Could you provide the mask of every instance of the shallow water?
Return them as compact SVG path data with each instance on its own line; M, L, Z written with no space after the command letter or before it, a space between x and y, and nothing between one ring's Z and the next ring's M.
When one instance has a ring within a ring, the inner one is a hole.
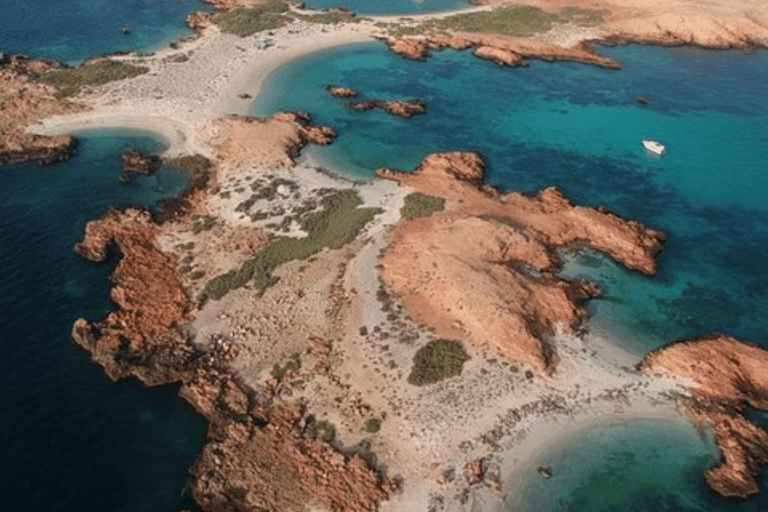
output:
M506 501L507 511L548 512L602 512L606 511L681 512L720 510L721 502L707 487L702 478L699 468L714 462L717 452L708 436L701 437L689 424L679 421L640 419L633 423L621 422L597 424L560 439L555 444L540 451L515 489L511 490ZM538 466L552 467L552 477L546 480L537 473ZM585 457L584 453L592 453L592 457Z
M194 33L184 25L186 14L195 11L211 11L210 7L196 0L123 0L118 2L107 0L6 0L3 4L3 14L0 18L0 52L25 54L30 56L51 58L74 64L89 57L121 51L153 51L167 46L171 41ZM126 35L122 33L122 28L131 28L131 33Z
M577 203L606 207L668 234L668 242L659 260L660 274L652 279L618 268L606 258L583 254L567 270L567 274L589 276L599 282L607 298L593 303L597 316L609 318L632 338L639 354L674 339L720 330L759 343L763 341L762 320L768 310L768 275L760 261L768 249L767 201L768 185L768 98L761 90L768 77L768 53L711 52L635 46L600 50L623 64L621 72L571 63L534 63L527 69L500 68L461 52L436 53L427 63L406 61L387 52L383 45L370 44L313 55L278 70L267 82L252 111L263 115L279 109L306 110L341 133L337 142L326 148L312 148L312 154L326 164L341 166L353 174L368 176L378 167L413 168L429 152L456 150L482 152L488 165L487 181L504 189L535 193L545 186L556 185ZM421 98L427 102L428 112L405 121L379 112L355 113L323 90L328 83L357 88L370 98ZM667 143L669 154L661 158L646 152L639 141L650 136ZM646 107L634 102L639 93L652 99Z
M599 50L622 64L620 72L578 64L533 62L529 68L501 68L462 52L438 52L427 63L406 61L389 53L381 44L369 44L312 55L276 71L267 81L264 94L255 100L252 112L264 115L281 109L307 111L342 134L332 146L310 150L315 159L358 176L371 176L377 167L412 169L428 152L460 150L482 152L488 166L487 182L504 189L532 193L555 184L577 203L608 208L668 234L668 241L659 260L659 274L652 279L623 269L604 256L587 251L567 255L566 276L591 278L601 286L605 298L592 302L594 328L640 358L645 352L676 339L721 332L768 346L763 325L768 309L768 275L762 258L768 251L768 175L768 98L762 89L768 80L768 55L632 46ZM551 455L562 465L573 467L543 487L537 474L509 511L591 510L696 511L765 510L768 500L764 495L744 502L721 498L707 488L701 473L711 463L712 450L703 448L694 429L683 430L668 439L662 426L623 423L565 441ZM427 114L404 120L378 112L353 113L323 89L330 84L356 88L367 98L394 99L421 98L428 104ZM640 142L645 138L659 139L668 146L668 155L661 158L645 151ZM645 107L634 100L641 93L651 99ZM667 463L656 456L665 451L674 455Z
M0 411L0 460L5 461L0 471L3 511L143 511L174 510L190 501L183 493L188 477L187 471L204 442L206 423L177 395L175 386L148 390L134 382L112 383L70 339L69 332L76 317L99 320L113 307L109 300L109 278L117 260L98 266L75 255L72 248L82 237L86 222L105 213L111 207L157 204L157 200L177 195L188 182L188 176L164 169L151 177L137 177L128 185L119 183L120 151L131 146L152 152L163 148L159 142L132 132L102 132L102 136L81 139L76 158L54 165L20 164L1 167L0 215L0 311L3 327L3 361L0 383L3 395Z

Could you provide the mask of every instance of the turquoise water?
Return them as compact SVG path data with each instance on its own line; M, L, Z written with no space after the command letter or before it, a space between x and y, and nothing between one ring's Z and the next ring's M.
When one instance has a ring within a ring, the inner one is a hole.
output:
M699 436L688 423L643 419L631 424L624 422L598 424L557 441L556 445L541 451L518 487L509 494L506 503L508 511L549 512L575 512L638 511L671 512L716 511L728 509L727 500L719 499L709 490L702 478L700 468L714 462L717 453L710 438ZM544 480L535 469L540 466L552 467L552 478ZM739 510L760 510L752 503ZM602 454L603 456L583 457L584 453ZM670 483L674 483L674 488L670 491Z
M186 15L196 10L210 11L210 7L196 0L124 0L119 2L107 0L3 0L3 14L0 18L0 52L17 53L60 60L73 64L92 56L129 50L150 51L162 48L178 38L194 33L184 25ZM125 35L122 31L124 27L131 28L131 34Z
M321 10L336 7L344 7L355 13L365 15L419 14L465 9L471 6L468 1L462 0L388 0L373 2L369 0L309 0L304 2L308 8Z
M715 331L725 332L759 343L763 341L762 322L768 312L768 275L760 261L768 249L768 203L764 199L768 190L768 99L763 90L768 78L768 55L634 46L600 50L622 63L623 70L615 71L576 64L535 62L527 69L500 68L461 52L436 53L428 63L406 61L389 53L381 45L371 44L309 56L274 73L252 110L262 115L280 109L305 110L342 133L336 144L311 151L319 160L368 177L379 166L411 169L429 152L455 150L480 151L488 161L488 181L504 189L534 193L547 185L556 185L577 203L608 208L668 233L668 244L659 259L660 273L653 280L619 268L606 258L585 254L568 268L567 274L591 276L600 283L607 298L593 304L598 318L606 317L626 334L628 347L639 354L674 339ZM328 83L357 88L370 98L424 98L428 112L405 121L379 112L355 113L323 90ZM662 159L645 151L640 142L644 138L655 138L667 144L669 154ZM648 106L637 105L634 99L641 93L652 99Z
M98 320L111 310L109 277L118 258L97 266L75 255L72 248L82 237L86 222L105 213L110 207L157 206L159 200L177 195L189 181L186 175L165 169L150 177L137 176L129 185L119 183L121 150L131 147L158 152L162 144L137 132L102 132L101 136L82 138L75 158L46 168L33 163L0 167L0 274L3 363L1 372L0 443L0 490L3 511L153 512L177 510L191 501L184 491L188 478L187 472L205 440L206 423L177 394L174 386L148 390L134 382L112 383L70 339L69 332L76 317Z
M636 357L673 340L720 331L768 347L763 323L768 313L768 274L763 260L768 251L768 124L768 54L631 46L599 50L622 64L620 72L577 64L533 62L529 68L503 69L463 52L436 53L427 63L406 61L389 53L382 45L369 44L312 55L276 71L267 81L264 94L255 100L252 112L263 115L281 109L310 111L318 122L335 128L342 134L334 145L310 151L322 164L341 168L354 175L371 177L375 169L384 166L410 170L428 153L448 150L480 151L488 163L488 182L502 189L531 193L555 184L577 203L605 207L665 232L669 239L659 259L659 274L652 279L625 270L604 256L589 251L569 255L564 275L586 277L599 283L606 297L592 303L595 330L609 333ZM551 454L559 466L570 467L545 487L537 474L522 494L528 500L509 507L509 511L765 511L768 501L765 495L744 502L722 499L707 488L701 473L710 464L712 452L691 429L671 433L657 424L616 424L595 432L582 433L558 445ZM396 99L421 98L428 104L427 114L404 120L378 112L353 113L323 88L330 83L355 88L370 98ZM646 152L640 143L643 138L659 139L668 146L668 155L662 158ZM651 99L646 107L634 101L640 93ZM667 462L654 455L666 452L675 455Z

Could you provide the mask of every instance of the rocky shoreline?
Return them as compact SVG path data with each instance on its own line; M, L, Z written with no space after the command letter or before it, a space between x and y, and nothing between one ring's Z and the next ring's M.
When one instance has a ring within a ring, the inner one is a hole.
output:
M63 135L50 137L30 134L25 131L27 127L45 117L80 112L88 108L83 105L75 104L55 99L55 88L40 82L41 76L50 70L62 68L59 63L30 59L24 56L0 54L0 164L14 163L35 160L45 165L66 159L74 152L76 142L73 136Z
M692 421L713 428L717 445L723 459L720 464L707 470L705 476L709 485L721 495L732 497L749 497L759 492L757 478L762 468L768 461L768 432L746 418L745 414L747 407L768 411L768 351L760 347L746 343L724 335L713 335L698 339L678 342L649 353L638 365L638 370L647 374L661 373L679 380L692 388L692 399L686 403L686 410Z
M443 337L470 341L475 345L488 347L506 360L528 366L545 375L556 371L557 356L546 338L553 336L557 325L571 335L579 331L588 317L584 302L601 294L594 283L561 280L557 275L562 266L554 250L576 243L606 252L625 265L649 274L655 271L654 257L662 249L663 235L633 222L623 221L610 214L574 206L555 188L546 189L533 199L518 193L503 194L482 185L484 166L480 156L471 152L429 155L412 174L381 170L377 175L446 201L445 209L430 216L405 223L392 233L390 244L382 260L381 278L423 322Z

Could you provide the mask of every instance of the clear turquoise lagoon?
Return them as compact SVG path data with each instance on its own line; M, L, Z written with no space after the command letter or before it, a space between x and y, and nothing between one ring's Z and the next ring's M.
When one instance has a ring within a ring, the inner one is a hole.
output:
M768 271L763 260L768 251L768 152L768 54L634 46L598 49L623 65L619 72L580 64L532 62L529 68L502 68L463 52L437 52L426 62L411 62L389 53L381 44L365 44L311 55L275 71L251 109L261 116L280 110L302 110L313 114L316 122L336 128L341 135L334 145L310 151L320 164L369 178L379 166L411 170L427 153L456 150L481 152L488 166L487 181L500 188L533 194L547 186L556 185L578 204L604 207L666 233L669 241L659 259L659 274L652 279L623 269L606 257L589 251L567 255L566 276L591 278L600 285L606 297L592 302L594 328L639 358L646 352L674 340L720 331L768 347L764 326L768 311ZM765 511L767 496L745 501L723 499L708 489L701 474L712 462L713 449L692 428L682 429L649 422L607 425L597 430L579 433L552 448L548 456L562 473L546 485L534 470L525 487L509 498L509 512L560 511ZM380 112L354 113L324 90L330 84L358 89L364 98L395 99L419 98L427 102L427 114L404 120ZM669 153L662 158L646 152L640 142L647 137L666 143ZM635 101L640 94L650 99L646 106Z

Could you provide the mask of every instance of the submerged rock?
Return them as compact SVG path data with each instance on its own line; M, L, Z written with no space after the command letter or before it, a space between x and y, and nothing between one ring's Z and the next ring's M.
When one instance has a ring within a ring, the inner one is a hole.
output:
M156 155L146 155L135 149L130 149L122 152L121 159L124 172L131 172L140 174L149 175L155 172L160 167L161 161L160 157Z

